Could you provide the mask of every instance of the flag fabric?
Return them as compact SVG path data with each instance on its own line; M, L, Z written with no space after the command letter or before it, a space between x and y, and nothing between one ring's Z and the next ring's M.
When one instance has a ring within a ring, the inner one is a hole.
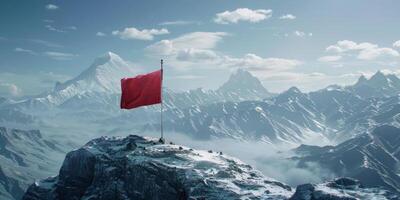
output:
M161 103L162 99L161 97L162 83L162 77L163 73L161 69L147 74L137 76L132 78L127 78L121 79L121 88L122 92L120 105L121 109L131 109L143 106Z

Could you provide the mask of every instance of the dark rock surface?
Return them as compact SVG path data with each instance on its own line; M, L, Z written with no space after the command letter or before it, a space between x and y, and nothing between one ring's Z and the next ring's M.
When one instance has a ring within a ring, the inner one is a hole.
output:
M57 177L53 177L36 183L30 186L23 198L24 200L33 199L175 199L283 199L287 199L292 193L290 187L277 181L265 177L259 172L238 160L215 152L199 151L175 145L160 144L155 140L147 139L137 136L129 136L125 138L111 138L105 137L93 140L80 149L68 153Z

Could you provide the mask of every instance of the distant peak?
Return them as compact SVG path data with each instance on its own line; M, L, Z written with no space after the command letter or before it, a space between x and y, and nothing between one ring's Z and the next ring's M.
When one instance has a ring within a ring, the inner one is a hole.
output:
M260 80L249 72L244 69L239 68L238 70L231 74L227 82L224 83L219 89L219 90L224 92L228 92L241 91L239 90L246 91L244 90L251 91L258 91L259 93L263 93L267 94L268 92L263 86Z
M379 78L383 78L386 76L379 70L370 78L373 79Z
M248 78L255 78L250 72L244 69L240 68L238 69L233 73L232 72L231 77L235 77Z
M359 85L367 82L368 81L366 77L363 75L361 75L356 83L356 85Z
M285 92L292 93L300 93L298 94L302 93L299 88L298 88L294 86L290 88Z
M98 59L110 61L109 60L117 59L120 60L121 58L120 56L110 51L107 52L101 56L96 59L96 60Z
M118 55L114 53L109 51L104 54L100 56L95 59L91 66L92 68L96 68L97 66L104 65L104 64L112 61L119 62L124 62L122 58Z

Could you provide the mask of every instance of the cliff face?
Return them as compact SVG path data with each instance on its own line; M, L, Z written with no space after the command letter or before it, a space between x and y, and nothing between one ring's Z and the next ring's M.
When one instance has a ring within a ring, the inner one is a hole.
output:
M250 199L287 199L292 193L290 187L272 179L266 178L257 171L236 159L214 152L200 151L169 144L160 144L155 140L148 139L137 136L129 136L125 138L109 138L105 137L93 140L81 148L71 152L67 155L58 176L37 182L30 186L23 199Z

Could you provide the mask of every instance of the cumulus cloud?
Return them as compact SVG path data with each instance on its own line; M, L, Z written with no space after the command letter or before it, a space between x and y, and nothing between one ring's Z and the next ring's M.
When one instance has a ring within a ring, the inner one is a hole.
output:
M383 47L379 47L378 45L366 42L358 43L348 40L341 40L343 41L338 41L336 44L328 46L325 50L329 52L340 53L338 54L345 53L356 53L357 55L356 57L361 60L371 60L384 56L394 57L398 57L400 56L399 52L391 48Z
M279 17L279 19L286 20L292 20L296 19L296 16L295 16L291 14L285 14L287 15L283 15Z
M60 8L56 5L52 4L48 4L44 7L48 10L56 10Z
M269 18L272 16L272 10L267 10L263 9L253 10L246 8L239 8L233 11L226 11L219 13L217 13L215 19L214 17L214 22L220 24L224 24L237 23L240 21L248 21L246 22L256 23Z
M96 36L102 37L106 36L106 34L102 32L98 32L97 31Z
M215 67L231 69L238 68L244 68L250 71L256 71L257 73L289 70L296 66L301 64L301 62L293 59L275 58L264 58L254 54L247 54L242 57L233 57L217 51L215 49L216 45L228 34L223 32L192 32L170 40L163 40L155 43L147 47L146 50L151 54L168 57L169 62L175 67L183 69L193 65L199 64L204 67L208 66L209 67L215 66Z
M338 55L333 55L335 56L324 56L319 58L318 61L323 62L334 62L339 60L342 59L342 56Z
M8 96L15 97L21 95L21 91L18 87L17 85L10 83L4 83L0 82L0 95L3 96L10 97Z
M50 57L51 59L58 60L69 60L74 59L72 58L79 56L75 54L59 52L48 51L43 53L44 55Z
M400 48L400 40L397 41L393 43L393 47Z
M160 29L145 29L141 30L137 29L134 27L128 27L123 30L119 31L119 30L112 31L112 35L114 35L119 37L122 39L127 40L131 39L144 40L153 40L154 38L154 36L159 35L169 34L169 32L168 30L164 28Z
M21 48L18 47L14 49L15 52L28 53L26 54L37 55L35 54L37 53L32 50Z

